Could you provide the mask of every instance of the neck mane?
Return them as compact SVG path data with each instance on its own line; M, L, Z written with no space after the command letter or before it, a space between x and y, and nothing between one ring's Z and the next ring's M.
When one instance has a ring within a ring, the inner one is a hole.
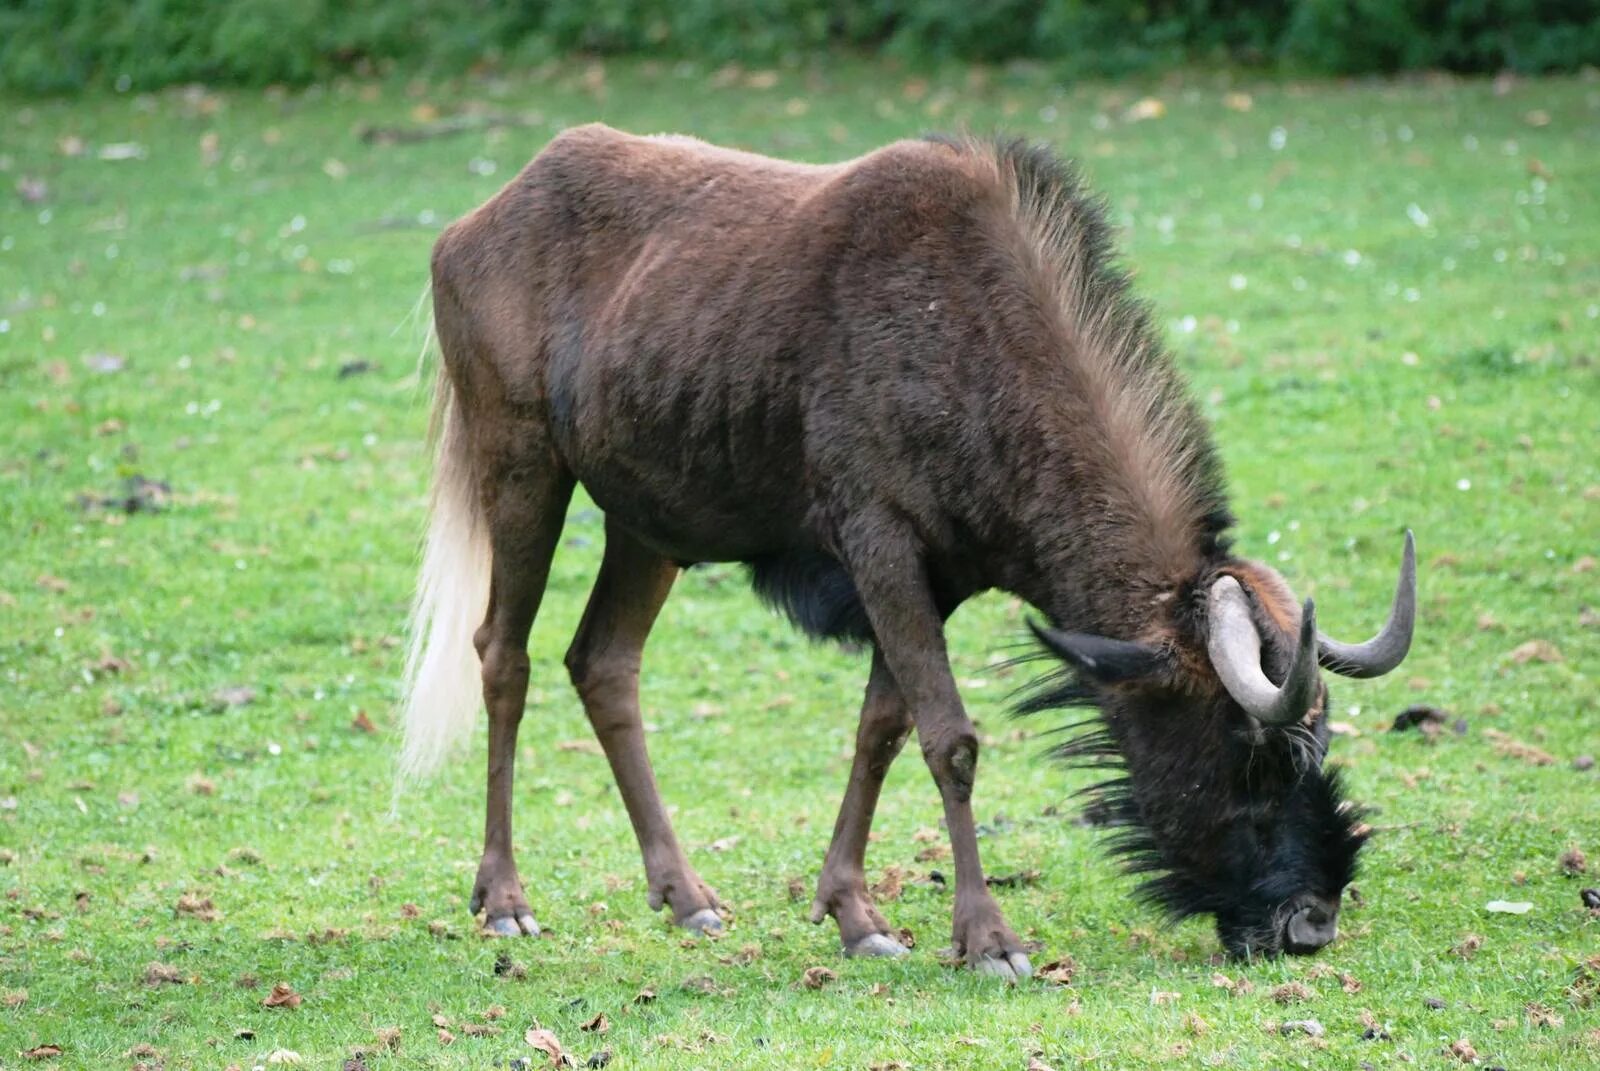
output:
M1162 344L1146 307L1132 296L1127 275L1115 265L1104 205L1087 191L1077 172L1045 148L1013 140L991 143L965 141L948 144L992 164L1001 195L991 232L1015 269L1013 278L1037 322L1042 354L1029 370L1037 407L1031 429L1044 440L1033 445L1037 489L1029 522L1038 591L1020 593L1066 628L1128 639L1171 612L1158 604L1180 594L1226 552L1226 529L1231 525L1219 459L1186 383Z

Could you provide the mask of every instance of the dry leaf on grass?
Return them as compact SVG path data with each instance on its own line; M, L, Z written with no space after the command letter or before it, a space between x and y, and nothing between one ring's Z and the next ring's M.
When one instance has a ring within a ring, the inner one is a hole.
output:
M560 1063L565 1051L554 1033L549 1030L536 1026L532 1026L525 1032L524 1039L525 1043L531 1047L546 1054L553 1064Z
M606 1033L609 1029L610 1024L604 1012L600 1012L580 1026L580 1030L591 1033L602 1034Z
M176 967L158 962L152 962L146 966L143 978L145 984L152 987L164 984L183 984L184 980L182 972Z
M21 1054L25 1059L38 1060L60 1057L64 1051L60 1046L52 1044L44 1044L24 1051Z
M1290 981L1276 987L1271 991L1270 995L1273 1000L1281 1005L1286 1005L1308 1001L1314 997L1314 991L1303 983L1296 981Z
M1559 663L1565 660L1561 652L1553 643L1546 640L1538 639L1522 643L1510 652L1511 659L1518 664L1525 664L1531 661L1546 663Z
M299 1007L304 999L285 982L275 984L272 990L262 1001L262 1006L270 1008L287 1008L291 1009Z
M869 887L874 900L880 903L892 902L901 896L903 889L903 874L900 867L892 865L884 869L882 880Z
M814 966L806 969L802 979L803 986L808 989L819 990L836 979L836 973L826 967Z
M1564 1017L1542 1003L1536 1001L1528 1003L1525 1007L1525 1012L1530 1025L1539 1028L1558 1028L1564 1025Z
M1478 1056L1477 1051L1468 1039L1462 1038L1454 1042L1448 1047L1447 1054L1464 1063L1472 1064L1477 1062Z
M174 908L176 914L190 917L207 922L213 922L221 917L210 898L204 898L188 893L181 895Z
M1540 748L1515 739L1503 731L1487 728L1484 732L1496 753L1506 757L1519 759L1532 765L1541 766L1552 765L1556 761L1554 756Z

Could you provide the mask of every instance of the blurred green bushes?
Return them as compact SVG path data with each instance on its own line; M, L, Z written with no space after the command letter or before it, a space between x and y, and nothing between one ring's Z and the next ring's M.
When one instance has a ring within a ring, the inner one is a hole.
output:
M558 53L637 54L757 63L830 49L875 49L910 61L947 59L993 62L1023 58L1059 65L1064 75L1112 75L1189 61L1273 64L1307 72L1358 73L1434 67L1477 72L1507 68L1528 72L1571 69L1600 62L1600 0L503 0L0 0L0 85L43 93L108 83L141 88L181 81L244 83L303 82L339 72L398 67L444 73L487 63L511 67Z

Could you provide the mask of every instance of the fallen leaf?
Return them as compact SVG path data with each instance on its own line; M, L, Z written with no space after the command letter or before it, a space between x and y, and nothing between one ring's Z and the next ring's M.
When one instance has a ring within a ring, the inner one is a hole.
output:
M210 898L203 898L187 893L180 896L174 908L176 914L189 916L205 922L213 922L221 917Z
M548 1055L553 1065L559 1063L563 1056L563 1049L555 1034L549 1030L536 1026L532 1026L525 1032L524 1040L529 1046Z
M892 865L884 869L882 880L869 887L874 900L880 903L891 902L898 899L901 895L903 890L903 874L900 867Z
M1464 959L1471 960L1483 946L1484 938L1475 934L1469 934L1451 949L1452 954Z
M1539 1028L1558 1028L1564 1025L1564 1017L1542 1003L1536 1001L1528 1003L1525 1007L1525 1012L1530 1025Z
M11 1008L20 1007L28 1001L28 991L25 987L20 989L7 990L0 994L0 1006Z
M181 971L176 967L158 962L153 962L147 965L143 977L144 983L149 986L157 986L163 984L183 984L184 979Z
M351 726L352 730L367 733L375 733L377 728L364 709L360 709L352 721Z
M501 1031L500 1027L491 1024L463 1023L460 1028L464 1035L473 1037L498 1035Z
M802 980L803 986L808 989L819 990L836 980L836 973L827 968L820 966L813 966L805 970Z
M39 1060L57 1057L62 1055L64 1050L60 1046L52 1044L45 1044L21 1052L22 1057L32 1060Z
M1462 1038L1454 1042L1448 1047L1447 1054L1455 1058L1461 1062L1470 1064L1476 1063L1478 1055L1474 1047L1469 1040Z
M1288 1020L1280 1025L1279 1032L1286 1036L1293 1033L1301 1033L1314 1038L1321 1038L1325 1033L1325 1028L1317 1019Z
M298 1008L304 999L285 982L278 982L273 988L269 995L262 1000L262 1006L270 1008Z
M1231 110L1242 113L1251 111L1253 107L1253 98L1248 92L1230 91L1223 96L1223 105Z
M1360 992L1363 988L1362 982L1352 974L1348 972L1341 972L1339 976L1340 977L1341 987L1345 993L1353 995Z
M1554 756L1540 748L1517 740L1500 730L1488 729L1483 732L1497 753L1507 757L1519 759L1532 765L1545 766L1554 764L1556 760Z
M1285 1005L1307 1001L1314 997L1314 991L1303 983L1296 981L1290 981L1275 987L1270 993L1271 999L1281 1005Z
M1564 661L1563 655L1554 644L1546 640L1536 639L1519 645L1510 652L1510 659L1519 664L1525 664L1531 661L1546 663L1559 663Z
M440 1027L437 1030L437 1039L440 1046L448 1046L455 1041L455 1036L447 1029Z
M556 746L559 751L576 752L600 756L604 755L603 749L597 741L585 738L558 742Z
M395 1026L391 1027L380 1027L375 1030L375 1037L379 1044L389 1051L397 1051L400 1047L402 1035L402 1028Z
M1027 1065L1026 1071L1055 1071L1052 1067L1046 1063L1036 1055L1031 1055Z
M298 1052L285 1049L276 1049L267 1056L266 1060L267 1064L296 1065L302 1063L302 1058Z
M580 1031L601 1034L608 1032L610 1024L604 1012L600 1012L580 1026Z

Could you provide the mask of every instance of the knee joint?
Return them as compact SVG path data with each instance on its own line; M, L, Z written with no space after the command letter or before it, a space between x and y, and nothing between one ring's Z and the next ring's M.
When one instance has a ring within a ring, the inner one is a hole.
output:
M975 779L979 747L975 732L970 728L931 735L923 741L923 750L927 763L942 787L948 784L961 796L969 795Z

